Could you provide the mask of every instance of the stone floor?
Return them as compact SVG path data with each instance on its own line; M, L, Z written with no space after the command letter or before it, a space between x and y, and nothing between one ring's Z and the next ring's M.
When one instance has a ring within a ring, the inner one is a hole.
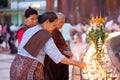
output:
M8 52L7 50L3 52L3 50L1 54L0 52L0 80L10 80L9 76L10 74L9 75L10 67L11 63L15 56L16 55L9 54L9 51ZM72 67L74 66L69 66L69 80L80 80L79 77L78 71L79 73L78 68L75 67L75 68ZM74 76L73 73L73 71L74 72ZM74 69L75 71L72 70ZM77 73L77 74L76 75L76 73Z
M6 53L2 54L1 52L0 55L0 80L10 80L9 77L9 72L11 63L15 55L10 55Z

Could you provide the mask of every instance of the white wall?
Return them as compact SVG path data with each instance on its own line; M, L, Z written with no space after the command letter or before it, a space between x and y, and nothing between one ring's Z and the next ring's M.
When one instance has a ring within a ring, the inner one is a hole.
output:
M22 2L16 3L18 2L12 2L11 5L11 9L15 9L19 8L20 9L24 9L28 8L31 4L37 4L35 3L40 4L41 9L42 8L45 8L46 4L46 1L33 1L31 2Z
M36 1L26 2L22 2L16 3L18 2L12 2L11 5L11 9L19 9L17 8L22 9L26 9L32 4L37 4L35 3L40 4L40 8L45 9L46 5L46 0L42 1ZM55 0L54 8L55 7L57 7L57 0Z

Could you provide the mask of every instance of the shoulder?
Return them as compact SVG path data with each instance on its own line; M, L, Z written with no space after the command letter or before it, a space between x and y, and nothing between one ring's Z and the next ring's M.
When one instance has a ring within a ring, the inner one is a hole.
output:
M52 35L43 29L42 29L38 31L39 34L44 37L52 37Z
M23 28L22 28L18 30L17 33L25 32L26 30Z

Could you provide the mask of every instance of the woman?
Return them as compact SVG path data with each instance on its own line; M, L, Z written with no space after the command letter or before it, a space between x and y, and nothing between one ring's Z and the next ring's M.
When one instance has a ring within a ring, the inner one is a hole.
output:
M49 80L68 80L69 78L69 69L68 65L59 63L60 64L57 64L47 56L46 55L45 64L45 71L46 75L50 76L49 77ZM60 51L61 53L67 57L72 57L73 55L71 51L66 51L68 46L65 41L60 31L58 30L61 29L65 21L65 17L64 14L63 14L59 12L57 14L56 12L58 19L58 23L57 27L52 33L53 39L57 47Z
M25 21L23 25L22 24L22 28L19 29L17 33L18 45L20 44L23 34L27 29L36 25L37 25L37 20L38 22L37 16L38 18L38 12L34 9L30 7L27 9L26 10L24 14L24 17Z
M53 12L46 12L42 14L43 15L38 17L38 21L39 25L36 26L28 29L29 30L26 30L24 34L21 42L18 48L18 53L12 63L10 71L10 79L13 80L46 80L43 78L48 76L44 76L44 68L43 70L44 63L44 59L46 54L56 63L60 63L60 62L64 64L68 64L75 65L81 68L85 68L86 66L87 65L83 62L79 62L71 60L67 58L60 53L58 49L54 43L53 39L50 37L52 37L50 33L56 28L57 23L57 19L58 19L55 13ZM50 78L46 79L49 80L49 79Z

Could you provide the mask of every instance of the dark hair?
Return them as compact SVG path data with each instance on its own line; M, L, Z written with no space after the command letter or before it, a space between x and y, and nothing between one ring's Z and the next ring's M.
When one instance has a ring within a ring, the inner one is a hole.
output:
M51 22L52 22L56 19L58 19L57 15L53 12L47 12L43 13L43 14L38 16L38 23L41 24L47 20L47 19Z
M34 9L30 7L27 9L26 10L24 14L24 15L27 19L30 15L36 14L37 16L38 14L37 10Z

